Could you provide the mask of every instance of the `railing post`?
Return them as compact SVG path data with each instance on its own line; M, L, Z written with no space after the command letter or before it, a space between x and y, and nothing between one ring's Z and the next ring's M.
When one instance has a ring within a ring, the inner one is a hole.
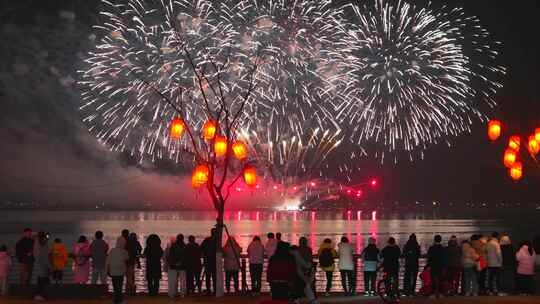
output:
M357 289L358 275L358 261L359 257L358 255L354 255L353 257L354 271L353 278L353 282L352 291L351 289L352 294L356 294Z
M248 290L247 282L246 267L246 258L244 257L242 257L241 262L241 267L242 285L242 290L243 292L247 292Z

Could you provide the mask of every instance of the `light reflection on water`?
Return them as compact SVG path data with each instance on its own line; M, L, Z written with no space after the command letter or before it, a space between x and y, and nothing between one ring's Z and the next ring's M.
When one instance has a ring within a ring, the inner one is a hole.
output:
M474 233L510 232L503 222L497 220L441 219L423 215L413 215L403 218L381 218L369 209L364 212L358 211L331 212L303 211L286 211L282 212L272 211L230 211L225 213L225 220L230 232L234 235L245 250L254 235L264 236L269 232L281 232L285 241L296 243L301 236L307 236L314 251L324 238L331 238L336 244L343 235L347 236L356 246L358 252L367 244L367 237L373 236L383 243L390 236L394 236L399 244L404 244L410 233L416 233L421 244L425 249L431 243L434 234L440 234L447 240L452 234L464 239ZM215 223L216 214L210 211L206 212L158 212L80 211L3 211L3 220L0 224L0 243L7 243L11 249L24 228L29 227L36 231L41 230L51 233L52 238L60 237L70 248L79 235L85 235L91 238L96 230L103 230L106 240L112 243L122 229L126 228L137 233L142 241L151 233L156 233L162 238L164 243L171 237L179 233L196 236L199 241L209 234L209 230Z

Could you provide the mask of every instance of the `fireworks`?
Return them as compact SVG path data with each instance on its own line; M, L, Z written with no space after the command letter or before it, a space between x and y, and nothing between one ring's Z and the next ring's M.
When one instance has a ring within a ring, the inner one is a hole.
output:
M250 133L245 131L242 135L255 152L255 158L259 166L264 169L264 173L271 181L279 183L287 187L293 187L303 183L313 178L318 178L322 177L327 168L326 163L327 158L339 147L343 139L343 135L340 130L335 131L323 130L317 128L301 135L282 135L270 129L260 129L258 133L254 131Z
M240 71L246 69L257 59L258 67L255 77L258 85L246 110L246 123L252 126L269 125L277 133L294 133L300 137L308 120L311 128L319 127L324 128L329 125L328 121L333 121L330 113L331 107L330 102L332 85L327 79L335 65L326 58L322 49L335 47L339 39L332 25L341 20L341 10L330 9L330 1L305 1L283 0L271 1L263 0L233 1L222 2L218 8L220 23L229 25L236 32L234 53L235 57L234 63Z
M403 1L394 6L383 0L374 0L371 6L348 5L341 8L332 7L330 0L308 1L280 0L227 0L221 1L199 0L127 0L114 3L104 0L103 22L95 28L99 37L81 72L84 120L98 139L116 151L128 151L141 158L170 158L177 161L193 161L184 152L190 152L191 144L186 139L176 140L169 137L169 124L174 117L181 116L189 127L199 130L208 117L202 94L206 96L211 109L220 104L213 88L219 85L230 109L237 109L250 82L250 72L258 65L253 76L255 87L244 108L238 129L244 131L245 139L257 153L256 160L268 166L269 176L284 183L292 177L315 175L326 167L339 146L346 144L352 158L374 151L383 159L386 152L397 155L404 151L411 155L439 142L450 142L450 138L469 131L473 121L484 118L486 106L495 106L494 95L501 85L496 81L505 69L496 64L498 46L476 18L466 16L462 9L434 8L419 8ZM354 167L340 160L338 172L351 172ZM206 78L200 79L193 71L204 71Z
M202 0L162 1L164 2L131 0L123 4L114 4L104 0L105 9L101 14L105 21L95 28L101 36L94 50L89 53L86 70L81 71L84 103L80 109L88 115L83 119L98 139L116 151L128 151L142 158L147 155L160 158L166 157L178 160L183 156L182 152L190 148L183 141L171 140L168 135L168 125L175 116L182 115L191 126L198 127L205 118L204 106L200 99L199 81L190 65L194 64L199 69L208 69L208 58L222 59L232 31L216 26L212 20L213 13L211 2ZM215 81L215 73L207 73L207 82ZM189 52L194 62L190 62L185 51ZM201 87L208 93L208 87L204 82ZM209 98L211 104L216 100Z
M461 8L451 9L444 7L438 9L431 5L426 8L420 8L402 0L393 6L390 1L377 0L370 6L347 5L346 9L352 13L350 28L346 26L340 28L344 38L336 55L340 62L340 72L333 80L341 83L342 93L336 104L337 119L341 124L350 123L352 141L363 146L367 144L383 158L385 152L395 154L405 151L411 155L441 141L450 144L449 138L469 131L474 119L484 119L483 109L495 105L494 96L500 85L496 80L505 72L504 68L496 65L498 44L492 42L492 38L475 17L468 17Z

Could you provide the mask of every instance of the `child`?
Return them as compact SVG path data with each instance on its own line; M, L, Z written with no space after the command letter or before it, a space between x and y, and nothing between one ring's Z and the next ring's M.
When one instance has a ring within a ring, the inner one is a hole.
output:
M7 248L5 245L1 245L0 248L0 295L5 296L7 293L7 283L9 271L9 269L11 265L11 259L7 252Z
M56 238L53 243L51 251L53 271L52 275L53 281L57 284L61 284L63 281L63 271L67 263L68 256L67 251L64 245L60 239Z

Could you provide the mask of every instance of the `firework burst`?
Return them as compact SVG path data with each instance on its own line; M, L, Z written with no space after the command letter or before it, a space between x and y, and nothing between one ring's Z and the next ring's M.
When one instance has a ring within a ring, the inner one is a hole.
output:
M475 17L468 17L462 9L436 8L434 4L422 9L405 1L373 0L373 5L364 6L348 5L344 9L351 13L351 25L339 28L344 37L338 53L334 54L340 63L340 71L333 80L340 83L342 93L336 103L337 119L341 123L348 123L353 143L371 147L371 152L384 159L384 154L390 152L397 161L397 154L404 151L411 155L439 142L451 143L448 139L469 131L474 120L484 120L484 110L495 105L494 95L501 86L497 81L506 70L497 64L498 45Z

